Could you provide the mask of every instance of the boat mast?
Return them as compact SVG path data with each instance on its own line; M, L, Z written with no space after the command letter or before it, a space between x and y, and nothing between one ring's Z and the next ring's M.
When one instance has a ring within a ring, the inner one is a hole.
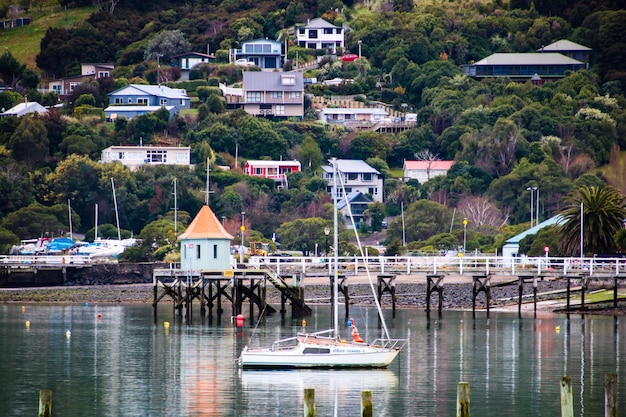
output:
M95 233L94 240L95 242L98 238L98 205L96 202L95 207Z
M69 231L70 239L74 240L73 239L72 222L72 221L71 200L69 198L68 200L68 204L69 222Z
M120 230L119 217L115 189L114 180L111 176L111 179L113 195L115 210L116 217L116 221L118 236L118 240L121 241L121 234Z
M173 179L174 193L173 191L174 199L174 221L175 235L177 235L177 179L175 178Z
M338 303L338 223L337 204L338 200L337 189L337 181L338 171L336 158L331 158L331 164L333 168L333 217L334 232L333 241L334 263L333 290L333 324L335 337L339 337Z

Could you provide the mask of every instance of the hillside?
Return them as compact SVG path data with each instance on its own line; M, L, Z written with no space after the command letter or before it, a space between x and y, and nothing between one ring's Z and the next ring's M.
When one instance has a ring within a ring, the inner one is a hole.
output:
M10 51L17 60L25 64L32 69L37 69L35 58L40 51L40 47L41 41L44 37L47 29L51 27L60 28L72 28L83 22L96 10L94 7L72 8L65 10L58 6L58 2L54 2L54 4L45 6L41 12L35 9L31 9L29 13L23 14L33 18L31 24L16 28L0 30L0 45L3 45L5 51Z

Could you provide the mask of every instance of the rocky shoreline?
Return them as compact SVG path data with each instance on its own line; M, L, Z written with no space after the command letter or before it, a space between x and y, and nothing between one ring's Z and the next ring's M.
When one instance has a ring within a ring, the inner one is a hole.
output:
M153 284L110 284L104 285L63 286L30 288L0 288L0 303L19 303L106 304L153 303ZM547 311L557 311L565 307L565 293L566 283L561 280L547 280L537 282L538 310ZM466 310L472 308L472 282L445 284L443 296L443 310ZM396 286L397 308L405 308L426 309L426 283L398 283ZM490 307L494 309L517 310L519 287L515 282L506 285L496 284L491 287L491 302ZM330 302L331 293L329 285L316 283L305 286L305 297L307 304L325 304ZM369 284L358 283L348 286L350 303L356 305L375 305ZM525 284L523 294L523 310L534 309L532 284ZM608 309L604 305L588 309L583 312L598 314L626 314L626 308ZM267 295L269 304L280 304L280 292L272 287L268 287ZM482 292L477 295L476 309L486 308L486 296ZM392 306L391 294L385 292L381 303L384 308ZM431 310L437 311L438 306L438 296L435 292L431 297ZM161 302L169 302L169 298L165 297ZM343 303L342 295L339 302Z

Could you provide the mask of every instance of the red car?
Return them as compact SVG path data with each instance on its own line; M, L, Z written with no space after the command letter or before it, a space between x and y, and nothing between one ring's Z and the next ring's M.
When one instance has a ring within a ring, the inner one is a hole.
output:
M359 56L355 54L345 54L341 59L345 62L351 62L359 58Z

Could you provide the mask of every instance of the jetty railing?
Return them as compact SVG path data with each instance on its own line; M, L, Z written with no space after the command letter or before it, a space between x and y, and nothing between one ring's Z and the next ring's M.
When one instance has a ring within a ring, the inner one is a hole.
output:
M554 276L573 275L577 274L592 276L597 275L610 276L626 274L626 258L603 258L591 257L587 258L561 257L505 257L478 255L474 256L372 256L364 258L359 256L345 257L338 257L338 267L341 274L348 275L357 275L365 273L366 262L369 270L380 274L391 273L403 275L452 273L461 275L494 274L517 276L521 274ZM306 276L327 276L333 273L334 262L325 257L282 257L274 256L260 257L254 256L249 258L247 265L250 268L271 268L280 276L296 273Z

